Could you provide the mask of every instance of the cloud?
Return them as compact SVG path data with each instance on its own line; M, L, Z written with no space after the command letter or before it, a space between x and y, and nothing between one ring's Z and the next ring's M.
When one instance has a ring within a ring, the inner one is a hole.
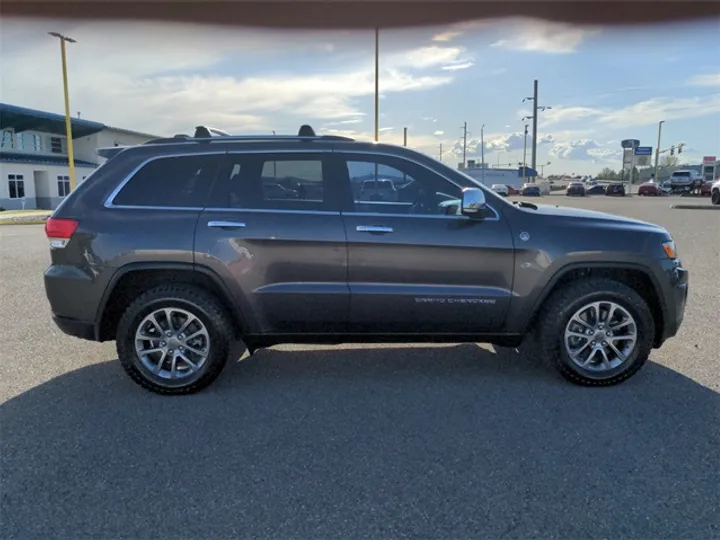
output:
M720 86L720 72L716 73L708 74L702 74L694 76L687 82L691 86L708 86L715 87Z
M440 136L444 135L444 131L438 130L434 132L433 135Z
M598 108L579 106L557 106L539 113L539 125L546 128L561 123L581 122L598 126L603 126L611 125L615 128L621 128L655 124L661 120L670 120L687 119L720 113L720 93L703 96L680 98L654 98L625 106L618 109ZM526 116L532 113L526 110L522 110L516 113L520 116Z
M525 137L524 132L512 132L514 133L489 135L485 138L484 143L485 153L500 152L505 153L519 151L525 149ZM471 139L467 141L466 150L466 154L472 156L480 156L482 148L480 139ZM547 145L554 143L554 137L550 134L538 135L538 145ZM457 141L451 149L456 156L462 156L463 151L462 142ZM529 153L532 146L532 135L528 133L527 140L527 148Z
M519 51L540 52L555 54L565 54L574 52L584 40L599 33L597 29L580 27L535 20L522 20L511 26L509 38L499 40L491 44L491 47L501 48Z
M468 69L474 65L474 62L470 61L460 63L456 64L450 64L442 67L441 69L446 70L452 70L450 71Z
M587 161L597 162L604 161L612 161L620 159L622 155L622 150L618 149L610 149L602 148L595 140L589 139L578 139L554 144L548 153L551 157L562 160Z
M392 131L396 128L392 127L380 127L382 128L378 128L378 132L387 132Z
M323 51L328 41L327 33L320 38L310 33L229 30L202 26L135 23L131 26L105 23L58 24L54 21L50 27L74 37L78 42L68 47L71 107L87 118L126 128L160 134L183 132L200 123L214 125L232 132L284 131L283 122L294 131L297 122L355 122L367 112L360 108L361 98L374 94L374 72L372 55L350 55L351 60L337 62L338 51L333 52L334 63L308 63L304 73L299 69L270 72L273 58L288 58L288 49L294 55L328 57ZM2 101L55 112L62 112L62 95L57 42L53 38L41 39L48 24L20 22L4 26L0 44L0 62L11 77L2 77ZM383 94L420 91L439 87L453 82L452 72L438 69L470 61L463 47L434 46L394 51L382 58L380 88ZM248 69L242 58L247 58L254 68ZM39 78L30 71L49 74Z

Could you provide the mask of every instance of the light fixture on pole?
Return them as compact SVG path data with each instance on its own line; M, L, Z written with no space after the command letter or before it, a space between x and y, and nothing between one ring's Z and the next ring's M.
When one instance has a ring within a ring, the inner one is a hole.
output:
M69 99L66 51L65 42L76 43L76 40L56 32L49 32L50 35L59 39L61 47L61 62L63 83L64 95L65 118L67 145L70 185L71 191L75 189L76 183L73 143Z

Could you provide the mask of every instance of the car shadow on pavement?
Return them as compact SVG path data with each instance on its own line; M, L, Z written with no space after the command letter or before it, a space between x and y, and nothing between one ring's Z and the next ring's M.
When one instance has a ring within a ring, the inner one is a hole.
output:
M275 539L439 537L448 538L705 538L718 537L718 444L719 394L652 361L627 383L611 388L581 388L565 382L533 358L531 351L500 350L496 353L473 345L263 351L229 367L213 386L194 396L167 398L148 393L127 380L117 361L98 364L63 375L11 399L0 407L2 484L1 538L270 538Z

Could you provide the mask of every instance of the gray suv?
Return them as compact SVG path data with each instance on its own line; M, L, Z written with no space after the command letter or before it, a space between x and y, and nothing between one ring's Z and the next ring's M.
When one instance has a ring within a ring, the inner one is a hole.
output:
M688 292L688 275L677 256L671 235L659 226L603 213L524 202L510 203L459 171L408 148L316 134L305 125L298 136L228 136L200 126L193 136L180 135L131 147L99 150L108 160L70 194L46 223L52 261L43 278L55 323L67 334L94 341L116 340L118 358L129 376L146 389L165 394L194 393L216 379L240 340L250 352L281 343L410 342L485 342L514 348L532 333L537 358L552 362L563 376L575 383L598 386L619 383L637 372L654 349L676 334L682 321ZM392 182L393 200L375 196L367 181Z

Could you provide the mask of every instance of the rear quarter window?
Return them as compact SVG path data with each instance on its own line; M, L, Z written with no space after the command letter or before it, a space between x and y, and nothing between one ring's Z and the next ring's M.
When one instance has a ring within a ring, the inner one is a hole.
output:
M203 155L201 156L189 156L158 158L148 162L137 171L126 183L112 201L115 206L148 206L184 208L205 206L217 169L221 155Z

